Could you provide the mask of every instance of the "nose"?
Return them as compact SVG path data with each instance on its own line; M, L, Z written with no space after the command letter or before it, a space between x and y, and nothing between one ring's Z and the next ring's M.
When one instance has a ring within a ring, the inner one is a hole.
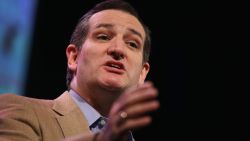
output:
M116 60L120 60L124 59L124 58L126 54L125 49L125 45L126 45L123 41L123 40L118 39L114 39L111 43L109 48L108 49L108 55L112 56L112 58Z

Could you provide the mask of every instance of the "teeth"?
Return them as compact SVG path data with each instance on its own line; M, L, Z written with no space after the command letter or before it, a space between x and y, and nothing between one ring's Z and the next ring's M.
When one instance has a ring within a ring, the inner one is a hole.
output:
M111 67L120 68L118 65L112 64L111 63Z

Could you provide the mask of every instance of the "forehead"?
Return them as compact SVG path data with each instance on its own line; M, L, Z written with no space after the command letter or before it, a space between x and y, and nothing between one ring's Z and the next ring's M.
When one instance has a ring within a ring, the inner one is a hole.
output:
M95 27L100 24L110 24L114 25L118 27L122 27L123 28L136 30L138 32L142 35L143 39L145 39L145 33L144 29L142 25L137 18L130 14L119 10L104 10L99 12L98 12L93 15L90 19L89 21L90 25L90 27Z

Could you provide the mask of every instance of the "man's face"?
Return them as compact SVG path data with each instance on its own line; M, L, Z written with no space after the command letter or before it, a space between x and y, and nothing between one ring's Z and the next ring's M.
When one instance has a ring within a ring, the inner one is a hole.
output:
M149 63L142 64L143 54L143 49L145 38L145 32L142 26L137 19L133 16L127 13L121 11L115 10L105 10L95 14L90 18L89 23L89 32L85 41L77 57L76 62L77 62L76 79L78 86L85 85L85 86L89 85L96 84L106 89L113 90L124 90L125 88L129 88L134 87L143 82L149 70Z

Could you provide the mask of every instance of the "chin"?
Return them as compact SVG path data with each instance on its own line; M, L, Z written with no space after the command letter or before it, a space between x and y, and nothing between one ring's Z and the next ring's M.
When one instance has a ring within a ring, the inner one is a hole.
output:
M107 81L108 80L101 82L100 86L101 84L101 88L102 87L107 90L112 91L123 91L126 87L126 86L123 82L119 81L111 81L109 80Z

